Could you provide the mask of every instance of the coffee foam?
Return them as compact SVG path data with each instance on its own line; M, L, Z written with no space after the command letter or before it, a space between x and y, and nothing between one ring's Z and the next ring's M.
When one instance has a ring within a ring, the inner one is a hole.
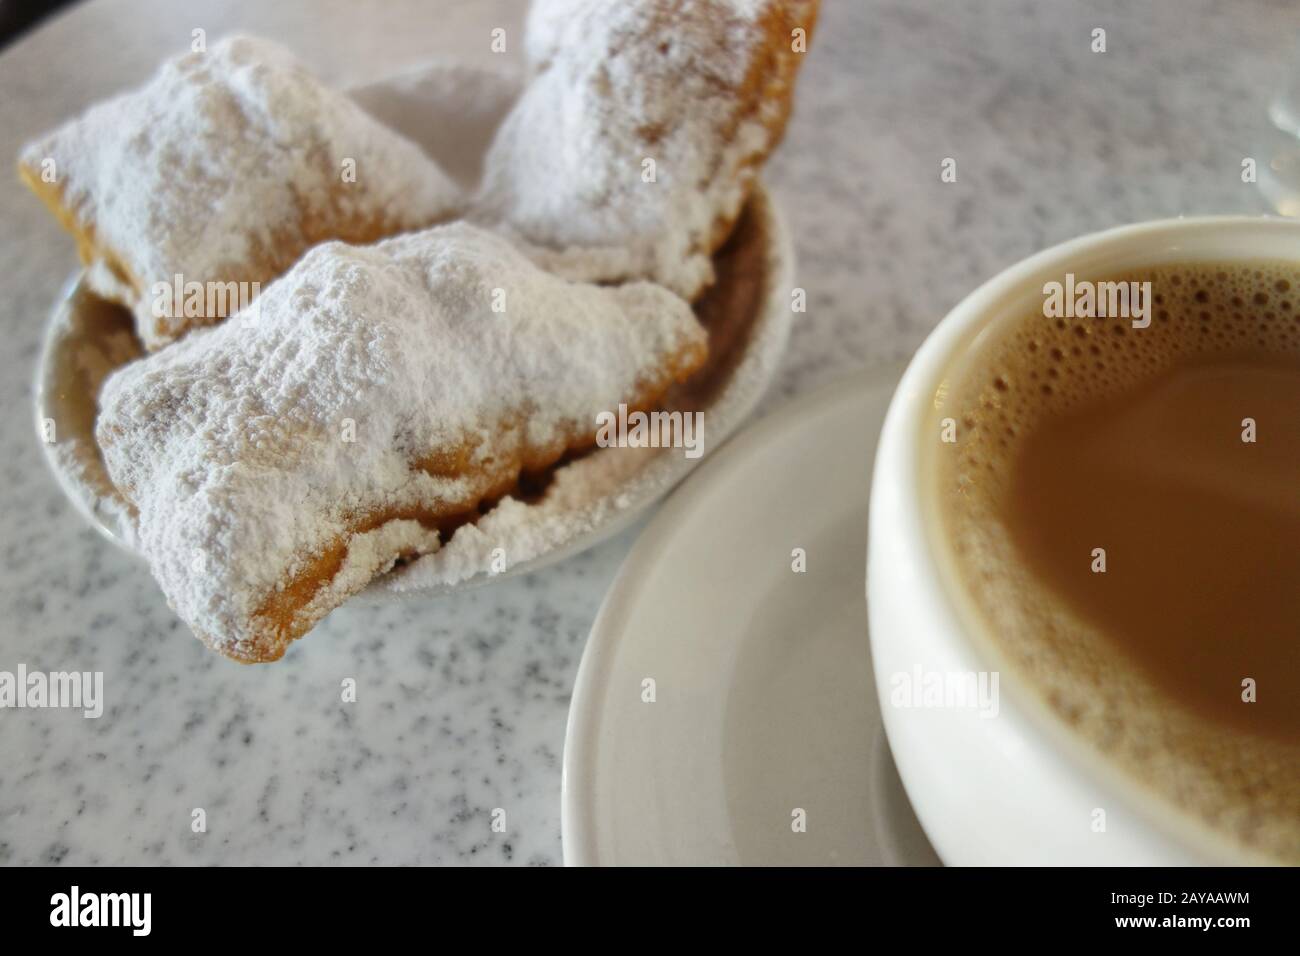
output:
M925 447L933 448L942 535L965 593L994 639L994 650L1025 675L1060 719L1147 786L1208 825L1269 856L1300 863L1300 744L1264 740L1232 731L1193 714L1122 657L1099 631L1065 608L1023 564L1001 516L1019 444L1039 426L1078 407L1132 389L1174 365L1199 355L1245 353L1300 355L1300 264L1282 261L1177 264L1117 275L1077 277L1096 280L1152 282L1151 327L1134 329L1131 317L1048 318L1036 312L982 337L977 347L953 366L936 398L934 419L926 423ZM957 443L935 442L944 418L957 422Z

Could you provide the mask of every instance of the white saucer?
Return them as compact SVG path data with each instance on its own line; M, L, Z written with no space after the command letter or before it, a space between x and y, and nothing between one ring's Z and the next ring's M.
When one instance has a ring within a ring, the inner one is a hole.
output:
M864 597L867 509L872 457L887 405L901 371L868 372L796 402L736 438L682 485L640 536L596 618L578 673L566 735L562 804L563 855L569 865L933 865L939 862L911 810L888 749L873 684ZM792 571L796 547L806 553L806 572ZM794 832L797 810L805 812L806 832ZM647 678L654 681L654 702L643 701Z
M504 520L505 507L461 529L439 550L379 578L348 603L379 603L456 591L531 572L590 548L629 527L694 468L700 459L685 457L680 449L603 448L556 471L556 492L528 506L528 522ZM133 517L107 477L93 433L98 387L113 368L139 355L122 312L97 302L76 275L62 294L48 322L35 388L37 429L57 481L78 512L106 536L135 555ZM470 193L477 182L482 159L495 130L522 88L519 74L438 59L349 93L362 107L424 148ZM709 428L705 456L742 423L764 392L784 352L791 322L792 248L786 227L760 181L752 193L748 209L762 239L758 295L747 337L732 356L703 407ZM492 568L492 555L498 551L512 562L502 571ZM566 489L584 487L583 495Z

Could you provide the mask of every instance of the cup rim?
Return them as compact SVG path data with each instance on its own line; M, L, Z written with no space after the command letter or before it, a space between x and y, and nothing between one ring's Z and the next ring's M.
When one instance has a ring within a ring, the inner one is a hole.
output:
M1008 266L961 299L932 330L905 369L882 432L882 446L893 443L895 455L878 454L878 461L892 460L898 509L893 519L899 540L891 546L923 585L930 618L959 650L981 664L1001 671L1001 690L1030 721L1026 729L1092 783L1116 795L1137 816L1180 845L1189 846L1212 860L1238 864L1277 863L1276 859L1243 844L1137 780L1130 771L1105 758L1092 744L1071 729L998 650L993 638L982 639L968 627L975 609L967 596L954 593L940 556L933 547L924 494L922 420L945 371L963 350L971 348L985 330L1020 313L998 308L1014 298L1022 298L1034 279L1044 274L1060 275L1059 266L1066 261L1081 263L1077 271L1105 271L1107 266L1080 261L1126 243L1151 238L1152 249L1144 255L1127 254L1113 265L1117 269L1158 262L1191 261L1208 258L1263 258L1230 248L1247 232L1259 235L1286 233L1300 240L1300 221L1268 215L1209 215L1144 221L1101 230L1058 243ZM1195 245L1157 241L1193 237L1203 240Z

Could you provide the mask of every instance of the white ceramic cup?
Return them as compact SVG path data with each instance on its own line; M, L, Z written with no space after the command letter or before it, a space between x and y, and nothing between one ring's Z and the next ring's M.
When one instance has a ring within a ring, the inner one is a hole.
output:
M980 333L996 324L1020 319L1042 301L1044 282L1060 281L1066 272L1095 278L1162 263L1267 258L1300 260L1300 222L1259 217L1199 217L1145 223L1113 229L1063 243L1017 263L977 289L952 310L925 341L906 370L887 414L876 455L870 509L867 591L874 671L886 729L901 778L923 827L942 859L949 864L1178 864L1263 862L1239 846L1161 799L1066 728L1033 690L999 665L986 635L973 634L975 617L965 595L945 581L930 523L933 475L922 475L925 425L932 420L934 396L946 373ZM918 673L999 672L999 707L993 719L972 708L899 707L891 701L892 675ZM1097 809L1105 810L1105 832L1094 828Z

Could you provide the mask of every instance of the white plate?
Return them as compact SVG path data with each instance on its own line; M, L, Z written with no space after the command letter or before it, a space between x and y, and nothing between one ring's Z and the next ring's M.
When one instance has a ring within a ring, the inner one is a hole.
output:
M883 417L901 369L867 373L796 402L738 437L682 486L650 523L624 564L595 622L579 669L565 738L562 820L565 863L573 865L775 865L808 864L931 865L939 862L911 811L888 749L872 679L864 591L868 496L872 458ZM806 553L806 572L792 571L796 547ZM644 701L646 680L654 680L654 702ZM796 811L803 810L806 832L795 832Z
M677 449L601 449L558 470L554 493L529 508L528 523L504 520L505 508L461 529L444 548L376 580L352 602L373 602L450 592L527 573L590 548L628 527L698 464ZM131 357L129 328L96 301L75 276L49 319L36 384L36 424L44 437L52 428L55 440L43 445L60 486L80 513L112 540L132 551L133 519L106 476L92 432L99 383L114 366ZM495 129L521 89L518 74L438 60L350 92L364 108L423 147L470 192L478 180L482 157ZM755 274L761 287L746 340L705 404L706 455L742 423L763 393L784 351L791 321L792 255L788 232L760 183L749 206L763 241ZM492 574L490 557L499 549L513 561L505 571ZM583 495L569 493L581 481Z

